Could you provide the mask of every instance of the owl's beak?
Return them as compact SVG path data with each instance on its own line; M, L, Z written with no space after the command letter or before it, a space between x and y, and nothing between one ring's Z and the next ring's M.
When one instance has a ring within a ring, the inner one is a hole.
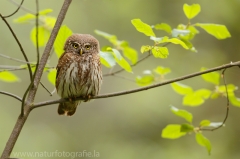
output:
M82 55L83 51L83 49L80 49L80 55Z

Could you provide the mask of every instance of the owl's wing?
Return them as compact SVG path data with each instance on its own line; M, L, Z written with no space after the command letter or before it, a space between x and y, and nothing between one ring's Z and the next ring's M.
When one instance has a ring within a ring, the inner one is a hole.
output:
M69 55L67 53L63 53L60 57L58 61L58 63L56 69L57 71L56 78L58 78L59 73L61 70L61 69L65 63L65 60L64 59L68 57L65 57Z

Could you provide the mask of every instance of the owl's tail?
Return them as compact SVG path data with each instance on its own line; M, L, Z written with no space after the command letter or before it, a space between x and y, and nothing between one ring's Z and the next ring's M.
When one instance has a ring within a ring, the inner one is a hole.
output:
M59 115L72 116L75 112L77 108L77 106L82 102L80 101L73 101L75 102L70 102L60 103L58 109L58 113Z

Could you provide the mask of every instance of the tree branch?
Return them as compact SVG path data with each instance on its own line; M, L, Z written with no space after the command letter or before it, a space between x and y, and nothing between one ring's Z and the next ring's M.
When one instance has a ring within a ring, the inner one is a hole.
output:
M218 67L213 68L203 71L194 73L180 77L170 80L159 83L144 87L139 88L126 91L117 92L113 93L105 94L91 97L91 99L106 98L118 96L134 93L150 89L158 87L172 83L179 81L180 81L194 77L204 74L220 70L228 68L235 66L240 66L240 61L239 61L232 63L223 65ZM36 108L53 104L60 103L68 101L68 99L58 99L60 100L55 100L40 102L35 104L30 108L32 109ZM81 97L77 97L76 100L83 100L85 99Z
M57 35L63 21L63 18L64 20L68 8L72 0L65 0L64 3L64 4L59 14L56 22L54 27L52 31L49 39L47 43L41 59L40 61L38 70L36 72L36 76L34 80L33 88L30 90L28 98L28 101L32 102L35 96L37 89L38 86L43 72L44 68L46 64L51 51L52 47Z
M34 101L35 96L37 91L37 88L40 82L41 77L43 72L43 70L46 64L52 47L57 35L61 25L64 19L69 6L71 4L72 0L65 0L61 9L54 27L51 33L50 37L48 41L41 59L39 65L38 70L36 70L36 75L34 79L33 87L31 87L30 92L29 90L28 97L26 102L26 106L24 108L24 114L22 117L21 115L19 116L11 134L9 138L8 142L7 142L2 154L1 159L4 159L9 158L14 146L21 131L25 122L31 111L31 106Z
M9 24L8 23L4 17L0 14L0 16L7 26L15 39L15 40L17 43L24 57L26 62L27 62L27 65L29 70L30 80L32 80L32 70L29 68L31 68L29 62L29 61L21 44L16 35Z
M212 128L201 128L200 126L199 130L204 131L213 131L218 129L224 126L226 121L227 121L227 120L229 113L229 109L230 103L229 98L228 89L225 78L225 72L227 68L226 68L222 71L222 75L221 73L223 80L224 84L226 93L226 98L227 102L226 111L225 117L222 123L218 127Z
M0 94L3 94L14 98L20 101L21 103L22 101L22 99L18 96L14 94L2 91L0 91Z
M24 1L25 0L22 0L20 4L16 10L16 11L15 10L12 14L5 16L2 17L6 18L13 16L15 13L17 13L20 8L22 5Z

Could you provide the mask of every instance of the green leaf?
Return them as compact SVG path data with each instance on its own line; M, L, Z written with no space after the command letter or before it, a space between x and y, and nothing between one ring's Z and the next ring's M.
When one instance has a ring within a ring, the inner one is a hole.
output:
M38 31L38 41L39 47L45 46L46 42L47 42L50 36L50 32L43 27L44 26L39 26ZM33 42L34 46L38 45L36 43L36 33L37 29L38 28L34 27L31 32L31 41Z
M200 89L194 92L196 96L198 96L202 98L207 99L209 98L212 92L210 90L206 89Z
M186 29L190 31L190 33L186 36L188 40L192 40L195 36L195 35L200 33L199 32L196 28L197 27L195 27L191 25L192 26L190 26Z
M216 88L214 92L212 93L211 98L214 99L218 98L220 96L226 96L226 87L227 87L229 97L232 95L234 95L234 90L235 92L238 88L238 87L232 84L229 84L225 87L225 85L216 86Z
M225 25L213 24L208 24L198 23L194 25L200 27L203 29L209 34L215 37L220 40L223 39L225 39L231 37L231 36L228 30Z
M209 126L212 127L216 127L214 128L221 126L223 124L224 127L226 125L222 123L224 122L211 122Z
M138 55L136 50L128 46L124 47L123 48L123 55L127 58L133 63L131 64L135 64L138 60Z
M179 109L173 106L171 106L171 111L176 115L183 118L187 121L191 123L192 121L193 116L192 115L191 113L185 110Z
M216 85L219 85L220 79L220 74L217 72L212 72L210 73L209 73L201 75L204 80L208 82L212 83ZM202 66L201 71L204 71L208 69L204 67L203 67Z
M175 82L171 84L171 85L175 92L176 92L181 95L184 95L193 93L193 89L189 86L182 84L178 82Z
M152 49L152 55L153 53L154 57L159 58L167 58L169 54L168 49L169 48L165 47L154 46Z
M50 9L46 9L41 11L40 10L39 15L45 15L52 12L54 10Z
M171 26L166 23L162 23L154 25L154 28L157 30L163 30L167 32L167 33L171 33L172 29Z
M181 125L177 124L171 124L167 125L162 131L162 135L161 133L162 138L175 139L180 138L182 136L186 135L186 132L181 132Z
M108 50L112 49L111 50L112 52L116 62L125 70L128 72L132 72L132 69L128 62L125 60L117 49L115 49L109 48Z
M190 124L186 123L184 124L182 124L181 127L180 131L183 132L193 132L194 128L195 127Z
M60 57L63 52L64 52L64 48L63 48L68 37L72 35L72 31L65 25L61 26L61 27L59 31L56 39L54 43L54 50L58 57Z
M192 106L199 106L204 103L204 99L198 96L197 96L193 93L191 94L186 94L188 95L184 96L183 101L183 105Z
M173 38L169 39L166 35L165 37L161 38L161 40L156 42L160 43L164 43L169 42L174 44L178 44L182 46L183 48L188 49L189 49L185 43L184 42L177 38Z
M211 96L211 99L215 99L219 97L220 95L221 94L217 92L213 92Z
M56 69L52 69L48 74L48 79L51 84L55 85L56 76L57 70Z
M208 126L212 123L208 120L202 120L200 123L200 127Z
M206 148L208 152L209 156L211 152L211 144L209 140L200 133L196 133L196 137L195 135L197 143L202 146Z
M143 22L139 19L134 19L132 20L131 21L132 25L133 24L137 31L138 31L146 35L147 36L154 36L155 38L155 34L152 29L151 26Z
M177 27L177 29L181 30L185 30L187 27L187 26L183 24L179 24Z
M173 39L168 39L167 43L168 42L175 44L178 44L182 46L183 48L188 49L189 49L185 43L179 39L175 38L171 38Z
M36 18L36 16L32 14L28 13L29 14L26 14L17 18L18 19L14 19L14 22L17 23L28 23ZM39 14L41 17L44 16L49 13L52 12L52 9L47 9L40 11Z
M237 98L233 92L230 96L229 94L229 99L231 104L234 106L240 107L240 98Z
M165 75L171 72L171 69L166 67L159 66L153 70L155 71L155 72L160 75Z
M8 71L4 71L0 72L0 80L4 82L8 82L11 83L20 81L20 79L14 74Z
M54 17L46 16L44 19L44 28L48 30L49 31L51 31L53 28L56 22L56 18Z
M180 40L185 43L185 45L191 50L189 51L197 52L197 50L196 50L194 46L193 48L193 44L189 41L187 36L179 36Z
M192 24L191 26L188 26L187 30L191 31L190 32L190 33L195 34L199 34L199 32L196 28L196 26L195 28Z
M192 19L193 18L197 15L198 15L198 14L201 10L201 8L199 4L187 5L189 4L184 4L183 9L185 14L188 19Z
M210 97L211 93L211 91L206 89L200 89L190 94L185 95L183 99L183 105L192 106L199 106L205 102L205 99L208 99Z
M105 52L100 51L100 62L105 66L109 68L113 67L116 63L116 62L113 55L111 53Z
M152 47L148 45L143 45L141 48L141 53L148 52L150 50L151 50Z
M227 86L227 90L229 94L232 93L238 89L238 87L232 84L228 84ZM222 94L226 95L226 89L225 85L221 85L217 87L217 91Z
M136 79L136 83L140 86L145 86L150 85L153 81L154 83L154 76L152 75L146 75L144 76L137 76Z
M98 35L103 37L108 40L108 41L114 45L117 45L118 39L117 41L117 37L114 35L109 34L105 32L98 30L93 31Z
M35 19L36 18L35 15L29 13L27 14L26 14L17 18L18 19L14 19L14 22L17 23L28 23L30 21Z
M188 35L190 32L189 30L183 29L173 29L172 31L172 35L173 37L177 37L181 35L182 36Z

